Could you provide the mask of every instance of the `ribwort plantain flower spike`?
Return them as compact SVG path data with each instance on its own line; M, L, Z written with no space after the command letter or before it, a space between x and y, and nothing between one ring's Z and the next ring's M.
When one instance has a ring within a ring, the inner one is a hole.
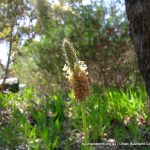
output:
M65 56L66 62L63 69L65 76L68 80L70 84L74 91L75 95L75 97L79 100L77 101L82 101L86 100L86 98L89 94L88 79L88 75L87 68L86 64L82 61L79 61L74 48L70 42L66 39L63 40L63 45L62 45Z
M64 53L66 60L67 65L71 67L69 68L73 69L71 70L75 69L76 65L77 67L78 59L76 55L75 50L71 43L70 42L70 41L65 38L63 41L63 45L62 45L64 52Z

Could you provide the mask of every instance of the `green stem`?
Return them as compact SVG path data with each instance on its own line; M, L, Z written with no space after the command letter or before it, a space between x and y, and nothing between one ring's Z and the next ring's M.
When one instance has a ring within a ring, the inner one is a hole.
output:
M86 113L85 115L86 108L85 110L86 107L84 101L81 105L82 117L83 126L84 132L84 142L87 143L88 143L88 130L87 126Z

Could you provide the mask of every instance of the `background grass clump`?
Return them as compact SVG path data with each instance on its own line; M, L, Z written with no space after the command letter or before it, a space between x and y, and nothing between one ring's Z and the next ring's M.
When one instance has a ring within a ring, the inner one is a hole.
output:
M0 113L1 117L0 126L0 147L10 149L19 148L48 149L53 149L66 148L74 149L83 147L82 144L84 137L82 125L82 118L80 106L76 101L72 92L68 92L65 94L56 93L51 95L43 94L35 94L32 89L25 89L27 90L15 94L11 93L7 95L0 94L0 109L1 107ZM92 88L91 94L87 100L86 114L87 124L89 132L89 142L93 143L102 141L109 142L110 138L117 142L121 141L122 142L147 142L150 129L147 123L146 100L146 94L145 89L141 86L136 87L131 87L119 89L113 88L106 89L96 88Z

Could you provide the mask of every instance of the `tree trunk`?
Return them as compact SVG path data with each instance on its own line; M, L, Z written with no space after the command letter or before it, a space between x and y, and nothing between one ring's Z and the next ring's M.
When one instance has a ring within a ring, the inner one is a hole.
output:
M126 4L126 11L129 22L129 29L130 33L136 52L137 55L139 68L146 86L146 88L148 95L148 110L150 115L150 1L148 0L125 0Z

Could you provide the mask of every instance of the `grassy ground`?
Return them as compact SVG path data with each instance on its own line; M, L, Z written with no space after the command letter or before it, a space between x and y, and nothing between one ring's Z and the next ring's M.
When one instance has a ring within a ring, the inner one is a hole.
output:
M83 116L81 110L81 104L75 100L72 92L64 93L56 93L52 95L44 94L36 94L30 88L15 94L11 93L7 95L0 94L0 149L35 149L44 150L63 149L67 150L94 149L100 150L111 149L132 149L146 150L150 149L150 128L147 122L146 99L146 94L145 89L142 87L131 88L131 87L119 89L106 89L94 88L91 90L91 94L84 105L85 116L88 133L88 143L84 143L84 131L82 123ZM136 144L136 147L131 145Z

